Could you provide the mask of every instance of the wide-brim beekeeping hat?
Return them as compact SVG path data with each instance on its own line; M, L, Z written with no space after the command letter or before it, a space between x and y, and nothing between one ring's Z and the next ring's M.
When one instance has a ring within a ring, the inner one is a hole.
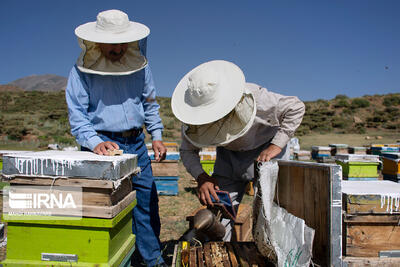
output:
M144 68L147 64L147 59L141 54L138 41L147 37L150 32L149 28L145 25L134 21L130 21L127 14L119 10L106 10L98 14L96 21L83 24L79 26L75 29L75 33L78 38L79 45L83 50L77 61L77 65L80 70L87 73L106 75L125 75L133 73ZM128 43L128 49L121 61L115 62L111 62L103 57L97 43L115 44L124 43Z
M253 95L245 89L245 77L241 69L234 63L222 60L214 60L202 64L196 67L184 76L177 85L173 93L171 101L171 105L173 113L180 121L184 123L183 132L190 142L197 146L221 145L225 145L242 136L248 131L254 120L256 112L256 105Z

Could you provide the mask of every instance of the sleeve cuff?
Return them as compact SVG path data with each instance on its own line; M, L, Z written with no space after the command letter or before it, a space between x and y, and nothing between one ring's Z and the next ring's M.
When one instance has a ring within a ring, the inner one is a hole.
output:
M193 166L191 171L193 172L191 173L192 175L195 179L197 181L199 175L205 172L203 168L202 169L201 164L197 165L195 165Z
M99 144L103 142L103 141L100 137L96 135L96 136L91 137L87 142L88 143L86 143L88 147L86 148L88 148L92 151L93 151L95 147Z
M287 134L282 131L278 131L272 140L271 143L276 145L280 147L280 148L284 148L287 144L289 142L290 138Z
M153 142L154 141L162 141L162 131L160 128L159 130L155 130L151 132Z

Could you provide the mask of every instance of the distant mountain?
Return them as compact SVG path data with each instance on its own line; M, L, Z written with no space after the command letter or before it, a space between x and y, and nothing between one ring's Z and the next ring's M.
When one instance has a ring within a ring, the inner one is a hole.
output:
M23 89L19 87L12 85L7 84L5 85L0 85L0 92L9 91L23 91Z
M67 82L67 78L61 76L49 74L43 75L34 75L21 78L14 81L8 84L9 85L20 87L26 91L60 91L65 89Z

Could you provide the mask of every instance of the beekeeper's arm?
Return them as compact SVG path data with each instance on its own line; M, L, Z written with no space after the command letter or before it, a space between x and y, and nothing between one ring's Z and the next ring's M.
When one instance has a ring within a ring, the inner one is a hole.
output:
M198 195L200 202L204 205L213 205L212 200L211 202L210 193L217 201L219 200L215 190L219 190L219 188L216 179L208 175L201 166L199 154L200 149L189 142L182 132L182 142L180 148L180 153L183 164L188 172L195 178L198 184Z

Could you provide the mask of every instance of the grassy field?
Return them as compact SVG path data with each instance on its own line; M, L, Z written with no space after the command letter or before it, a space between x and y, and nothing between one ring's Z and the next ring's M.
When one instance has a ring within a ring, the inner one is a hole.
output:
M311 146L326 146L330 144L347 144L350 146L368 146L372 144L392 144L400 141L400 133L379 131L369 131L364 134L334 134L330 133L322 134L310 134L299 137L300 145L302 150L311 150Z

